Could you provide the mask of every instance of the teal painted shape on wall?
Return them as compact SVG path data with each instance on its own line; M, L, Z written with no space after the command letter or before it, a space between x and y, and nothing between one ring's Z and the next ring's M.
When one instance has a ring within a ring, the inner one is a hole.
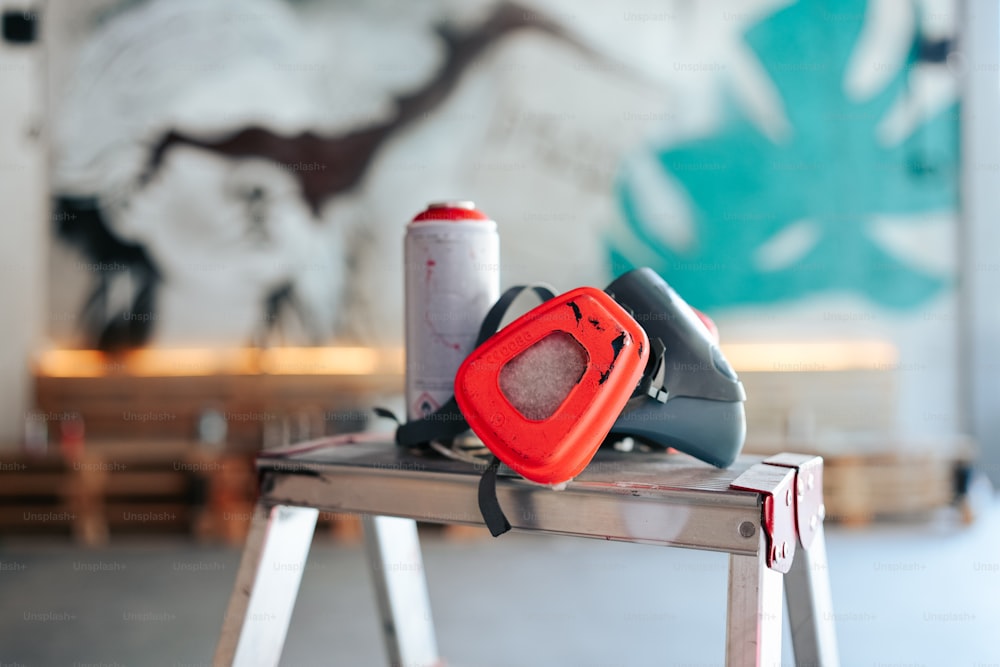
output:
M641 265L653 266L694 305L711 310L728 306L787 302L822 293L859 293L880 306L900 310L917 308L948 286L949 281L884 250L869 234L875 216L899 218L956 211L958 198L959 142L957 105L952 105L921 124L900 143L886 147L875 133L890 107L906 89L908 67L900 68L877 94L860 101L847 97L843 84L845 71L861 30L866 4L859 0L830 3L815 0L801 0L752 27L744 37L779 91L791 131L778 143L759 132L727 99L725 120L714 135L682 145L652 146L656 166L686 194L694 227L694 241L682 250L668 245L653 219L645 219L639 203L643 187L626 166L620 173L616 194L624 225L608 242L613 274ZM812 244L789 265L762 268L758 252L773 238L803 220L818 232ZM915 34L908 64L915 62L919 34Z

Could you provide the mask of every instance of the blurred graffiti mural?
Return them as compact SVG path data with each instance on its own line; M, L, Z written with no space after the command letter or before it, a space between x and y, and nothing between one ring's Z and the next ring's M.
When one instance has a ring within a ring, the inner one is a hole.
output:
M743 304L780 302L831 291L858 293L883 306L905 310L925 303L948 284L950 276L926 267L906 253L908 232L917 238L927 216L944 216L942 234L947 234L958 203L958 111L953 89L935 84L934 78L948 80L946 39L925 36L917 22L906 41L895 40L901 53L891 53L863 33L876 29L863 1L832 4L815 0L799 0L747 29L745 40L772 85L778 107L772 133L754 125L731 97L724 100L724 120L708 137L642 148L640 158L624 168L616 193L621 206L624 230L608 239L612 264L617 270L649 264L672 278L675 287L706 308ZM657 214L644 206L644 199L654 200L669 178L686 196L691 230L670 242L657 229ZM851 83L857 68L868 68L875 81L864 89Z
M958 11L953 0L842 2L755 0L702 3L680 0L633 8L554 0L402 3L322 0L157 0L122 2L92 0L70 38L55 40L53 193L58 203L51 301L70 316L53 322L53 338L62 344L110 349L149 345L321 344L337 340L400 341L403 224L430 199L472 198L501 225L503 284L542 280L565 290L580 284L600 285L632 265L656 267L690 302L710 312L846 292L895 311L914 310L951 288L957 200L958 130L954 64L948 61Z

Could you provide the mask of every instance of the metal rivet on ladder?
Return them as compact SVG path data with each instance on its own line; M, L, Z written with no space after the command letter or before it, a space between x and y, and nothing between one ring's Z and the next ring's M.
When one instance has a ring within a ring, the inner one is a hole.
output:
M753 523L749 521L745 521L740 524L739 529L739 533L742 537L747 538L752 537L755 533L755 527Z

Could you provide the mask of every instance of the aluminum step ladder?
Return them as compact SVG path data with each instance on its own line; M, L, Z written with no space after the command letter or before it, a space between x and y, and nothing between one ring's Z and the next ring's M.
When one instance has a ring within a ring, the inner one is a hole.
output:
M601 451L585 471L560 492L531 483L502 468L496 494L514 530L725 552L730 553L726 647L727 666L780 666L785 595L797 665L834 667L838 661L823 529L822 458L786 453L765 459L743 455L730 469L719 470L681 454ZM427 667L444 664L438 653L415 521L449 524L482 525L476 494L482 468L430 454L405 450L372 434L323 439L259 455L260 494L218 644L214 665L278 665L319 511L361 513L390 666Z

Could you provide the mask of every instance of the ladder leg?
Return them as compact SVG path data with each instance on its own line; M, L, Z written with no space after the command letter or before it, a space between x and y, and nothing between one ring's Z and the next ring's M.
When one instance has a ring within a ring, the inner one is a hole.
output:
M416 525L414 520L391 517L365 515L363 519L366 550L376 591L389 664L393 666L404 665L408 667L429 667L440 664Z
M254 514L213 662L214 665L278 665L317 519L318 509L283 506L268 507L258 504Z
M820 667L836 667L839 662L836 640L831 591L828 574L828 566L823 529L821 524L809 549L797 549L789 574L785 577L788 612L795 656L797 665Z
M759 530L761 543L758 556L730 555L727 624L726 667L780 667L782 643L781 639L783 607L782 600L783 574L766 567L766 540Z

